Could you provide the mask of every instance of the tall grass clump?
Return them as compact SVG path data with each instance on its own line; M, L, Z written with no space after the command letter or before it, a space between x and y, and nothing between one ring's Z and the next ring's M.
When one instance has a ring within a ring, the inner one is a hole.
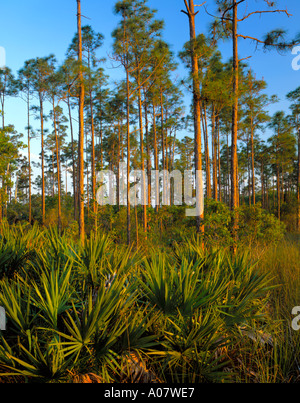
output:
M272 359L264 363L265 372L271 374L270 368L273 368L272 378L278 382L282 382L299 381L300 359L300 333L292 328L292 322L293 318L292 311L293 307L300 305L300 239L298 235L287 235L284 240L277 244L270 245L262 252L252 251L261 254L260 260L262 268L266 273L270 273L273 279L273 284L277 286L271 291L268 307L270 315L270 321L275 324L274 335L275 340Z

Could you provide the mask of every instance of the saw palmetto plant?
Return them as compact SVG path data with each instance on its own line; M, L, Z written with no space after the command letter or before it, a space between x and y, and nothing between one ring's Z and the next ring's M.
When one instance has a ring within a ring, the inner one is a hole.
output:
M103 235L92 234L84 245L60 235L54 229L42 230L22 228L22 232L3 227L2 253L0 263L0 305L6 309L7 330L0 333L0 382L22 381L91 383L104 382L220 382L240 380L255 381L262 379L284 379L295 369L295 362L284 343L281 322L270 318L270 294L274 293L276 282L252 257L244 253L233 256L226 250L203 250L196 238L185 242L185 247L176 244L169 252L147 253L116 244L113 239ZM14 251L14 257L4 258L6 250ZM279 357L281 353L290 358L288 363Z

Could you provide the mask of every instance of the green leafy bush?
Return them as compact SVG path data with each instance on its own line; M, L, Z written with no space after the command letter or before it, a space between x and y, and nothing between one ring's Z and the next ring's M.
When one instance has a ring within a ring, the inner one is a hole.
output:
M262 209L260 205L253 206L244 206L240 207L239 211L240 215L239 234L240 238L250 242L255 242L276 243L282 239L285 233L286 228L284 223L278 220L274 215L267 212L266 210Z

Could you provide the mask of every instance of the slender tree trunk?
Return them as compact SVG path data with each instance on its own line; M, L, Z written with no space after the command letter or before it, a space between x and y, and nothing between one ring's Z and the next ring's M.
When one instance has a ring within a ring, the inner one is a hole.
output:
M78 197L77 188L76 177L77 179L75 162L74 145L74 137L73 126L71 109L70 100L69 96L68 95L67 101L69 116L70 129L71 137L71 149L72 161L73 181L73 189L74 209L74 219L78 221Z
M118 145L117 154L118 152L117 159L117 181L116 185L117 197L117 201L118 211L120 211L120 157L121 139L121 125L119 120L118 123Z
M3 218L3 199L2 194L2 190L1 188L0 190L0 223L2 222ZM3 189L3 178L2 180L2 187Z
M226 137L227 141L226 146L227 144L226 151L226 157L227 173L226 171L227 179L227 202L229 207L230 205L230 197L231 193L230 184L230 163L229 146L229 134L227 133Z
M32 206L31 187L31 152L30 145L31 147L30 138L30 96L28 91L27 104L27 112L28 136L28 165L29 185L29 222L31 225L32 217Z
M165 173L166 167L165 148L165 142L164 123L164 117L163 98L163 94L162 87L160 87L160 101L161 121L161 142L162 162L163 178L162 197L162 204L167 201L166 200L166 178Z
M217 154L218 172L218 185L219 193L218 191L219 201L222 202L222 195L221 176L221 167L220 148L220 130L219 117L219 113L216 118L216 125L217 143Z
M104 169L103 168L103 136L102 121L100 124L100 170Z
M264 180L265 182L264 173L264 164L262 159L261 162L261 186L262 202L262 207L263 209L266 208L265 203L265 189Z
M206 107L204 104L203 108L204 112L204 117L201 109L202 122L204 137L205 147L205 151L206 171L206 194L208 199L212 198L211 197L211 182L210 161L210 157L208 141L207 119Z
M159 170L158 163L158 158L157 139L156 120L156 113L155 104L153 101L153 122L154 142L154 161L156 176L155 184L156 188L155 195L156 193L155 207L155 211L158 212L159 204L160 204L159 191L158 168Z
M55 176L54 171L55 173L54 157L54 152L52 148L51 152L52 160L52 169L53 173L52 174L52 196L54 199L55 193Z
M5 125L5 120L4 107L5 101L4 90L3 92L3 96L1 98L1 106L2 112L1 110L2 114L2 128L4 131Z
M233 22L232 26L233 30L232 36L233 42L233 96L234 98L232 114L232 139L231 172L231 208L233 212L232 230L233 240L233 252L236 253L237 243L238 217L237 213L237 209L239 205L238 194L238 163L237 150L238 128L238 105L239 79L238 75L239 71L238 62L238 48L237 25L237 0L232 0L233 8Z
M43 106L43 102L41 94L40 95L40 113L41 133L41 158L42 188L42 223L44 226L45 222L45 184L44 165L44 117Z
M139 234L138 227L139 229L138 220L137 207L137 203L135 202L134 210L135 214L135 218L136 234L136 246L138 250L139 247Z
M253 125L251 121L251 160L252 178L252 202L254 206L256 203L255 184L255 165L254 146L254 138Z
M127 245L131 245L131 224L130 215L131 211L130 200L130 159L131 155L130 150L130 90L129 75L128 68L126 68L126 79L127 101Z
M146 142L147 162L147 167L148 187L148 206L151 206L151 164L150 145L149 133L148 122L148 107L146 99L144 104L145 120L145 126Z
M186 13L189 19L190 33L190 39L192 43L192 48L191 61L192 65L193 87L193 96L194 118L194 153L196 184L196 190L198 189L198 193L196 197L198 196L197 205L200 206L202 201L198 199L201 198L200 192L203 192L202 185L199 180L198 171L201 175L202 171L202 161L201 138L201 99L199 77L199 73L198 58L194 48L195 44L196 35L195 24L195 17L197 13L195 13L194 4L194 0L190 0L188 5L186 0L185 2L187 9ZM198 233L204 235L204 226L202 222L204 217L203 211L197 218L196 216L196 228Z
M251 162L249 158L249 144L251 141L249 143L249 139L247 139L247 163L248 181L248 188L247 186L248 192L248 202L250 207L251 205L251 191L252 187L251 183L252 183L251 169ZM250 147L251 149L251 144Z
M280 169L279 164L277 161L276 168L276 177L277 195L277 216L280 221L281 203L281 194L280 177ZM277 157L278 159L278 156Z
M17 203L18 199L18 175L16 178L15 189L14 193L15 191L15 200Z
M143 202L143 226L144 232L146 235L147 231L147 204L146 206L147 200L146 177L145 173L144 154L144 148L143 127L142 105L141 93L141 89L140 88L139 77L138 80L138 84L139 88L138 93L138 98L139 120L140 142L141 166L141 167L143 178L143 183L142 190L143 194L142 198Z
M92 186L92 210L95 216L95 227L96 225L96 220L97 222L96 213L97 208L96 201L96 184L95 163L95 137L94 116L94 110L93 105L91 76L89 72L89 90L90 103L91 123L91 164ZM90 57L89 55L88 62L89 71L90 72Z
M5 188L5 194L6 198L4 206L4 212L6 219L7 217L7 213L8 197L8 187L6 183ZM9 178L10 172L10 163L8 163L6 173L6 177Z
M297 128L298 138L298 158L297 177L297 228L299 232L300 230L300 127ZM298 122L298 116L297 118L297 124Z
M53 110L53 120L55 137L56 151L57 169L57 173L58 193L58 232L60 235L62 227L61 216L61 184L60 163L59 142L58 136L57 129L56 115L54 97L52 102Z
M265 186L264 184L265 188L265 208L268 212L270 210L269 205L269 192L268 179L267 175L264 174L265 180Z
M89 186L89 165L87 162L86 167L86 192L87 210L87 216L89 219L90 209L90 203ZM86 161L88 161L88 134L86 131L85 136L85 141L86 147L85 145L86 151Z
M78 60L80 64L79 79L79 130L78 153L78 159L79 181L79 187L78 191L79 197L79 234L81 242L84 243L85 237L84 207L84 85L82 67L82 42L81 19L81 0L77 0L77 16L78 38Z
M281 205L281 194L280 177L280 173L279 156L279 152L278 147L279 149L280 134L279 127L278 130L277 134L276 153L276 160L277 158L276 165L276 177L277 195L277 216L280 221Z
M214 200L218 201L218 191L217 170L217 145L216 124L215 107L216 106L212 105L212 114L211 118L212 124L212 143L213 171L213 196Z

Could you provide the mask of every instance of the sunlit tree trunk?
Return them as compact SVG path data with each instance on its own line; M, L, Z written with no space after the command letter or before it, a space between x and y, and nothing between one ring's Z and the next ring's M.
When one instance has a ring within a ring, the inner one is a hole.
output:
M298 149L297 176L297 228L299 232L300 230L300 130L298 118L299 119L298 115L297 114L297 127L298 145Z
M82 67L82 42L81 19L81 0L77 0L77 17L78 39L78 60L80 64L79 77L79 128L78 151L78 155L79 187L78 191L79 197L79 234L81 242L84 243L85 237L84 207L84 94L84 85Z
M57 128L56 116L56 112L54 98L53 99L52 103L53 109L53 121L55 137L56 156L57 168L57 174L58 194L58 232L60 235L62 227L61 216L61 183L60 162L59 141L58 137Z
M41 95L40 96L40 114L41 134L41 158L42 188L42 223L44 226L45 222L45 184L44 165L44 118L43 105L43 101Z
M155 205L155 211L158 212L160 202L159 191L158 171L159 169L158 156L157 139L156 120L156 109L154 101L153 102L153 122L154 142L154 164L156 175L155 185L156 187L155 192L156 196Z
M27 104L27 118L28 142L28 162L29 188L29 222L31 225L32 217L32 206L31 187L31 153L30 130L30 94L28 89Z
M189 5L186 0L185 1L186 9L186 13L189 19L190 35L190 39L192 43L191 62L192 66L193 86L193 97L194 119L194 155L195 165L196 183L196 187L200 187L200 183L197 183L197 171L202 174L202 161L201 138L201 98L199 77L199 73L198 58L194 47L196 38L195 21L195 17L197 13L195 13L194 4L194 0L189 0ZM204 227L203 223L204 213L196 217L196 227L198 233L204 234ZM198 189L197 196L201 198L201 196L199 193L203 192L203 189ZM201 205L201 200L197 200L197 206Z
M71 149L72 161L73 181L73 190L74 210L74 219L78 221L78 199L76 177L77 179L76 170L75 160L74 145L74 137L73 126L71 108L69 95L67 98L68 111L69 115L69 119L71 138Z
M141 167L143 178L143 184L142 189L143 197L142 195L143 205L143 228L146 235L147 232L147 206L146 204L147 200L146 193L147 195L146 180L145 168L144 157L144 148L143 127L142 106L141 91L140 87L139 88L138 93L138 98L139 120L140 142L141 166ZM138 79L138 87L139 85L140 86L140 82L139 77Z
M232 31L233 45L233 98L232 121L231 158L231 208L233 212L232 232L234 244L233 245L233 251L236 252L237 243L237 239L238 221L237 209L239 205L238 182L238 163L237 150L238 128L238 93L239 89L238 64L238 47L237 24L237 1L233 0L233 21L232 25L233 33Z
M128 67L126 70L126 79L127 101L127 153L127 244L130 245L131 243L131 222L130 215L131 211L130 200L130 159L131 155L130 150L130 89L129 76Z

